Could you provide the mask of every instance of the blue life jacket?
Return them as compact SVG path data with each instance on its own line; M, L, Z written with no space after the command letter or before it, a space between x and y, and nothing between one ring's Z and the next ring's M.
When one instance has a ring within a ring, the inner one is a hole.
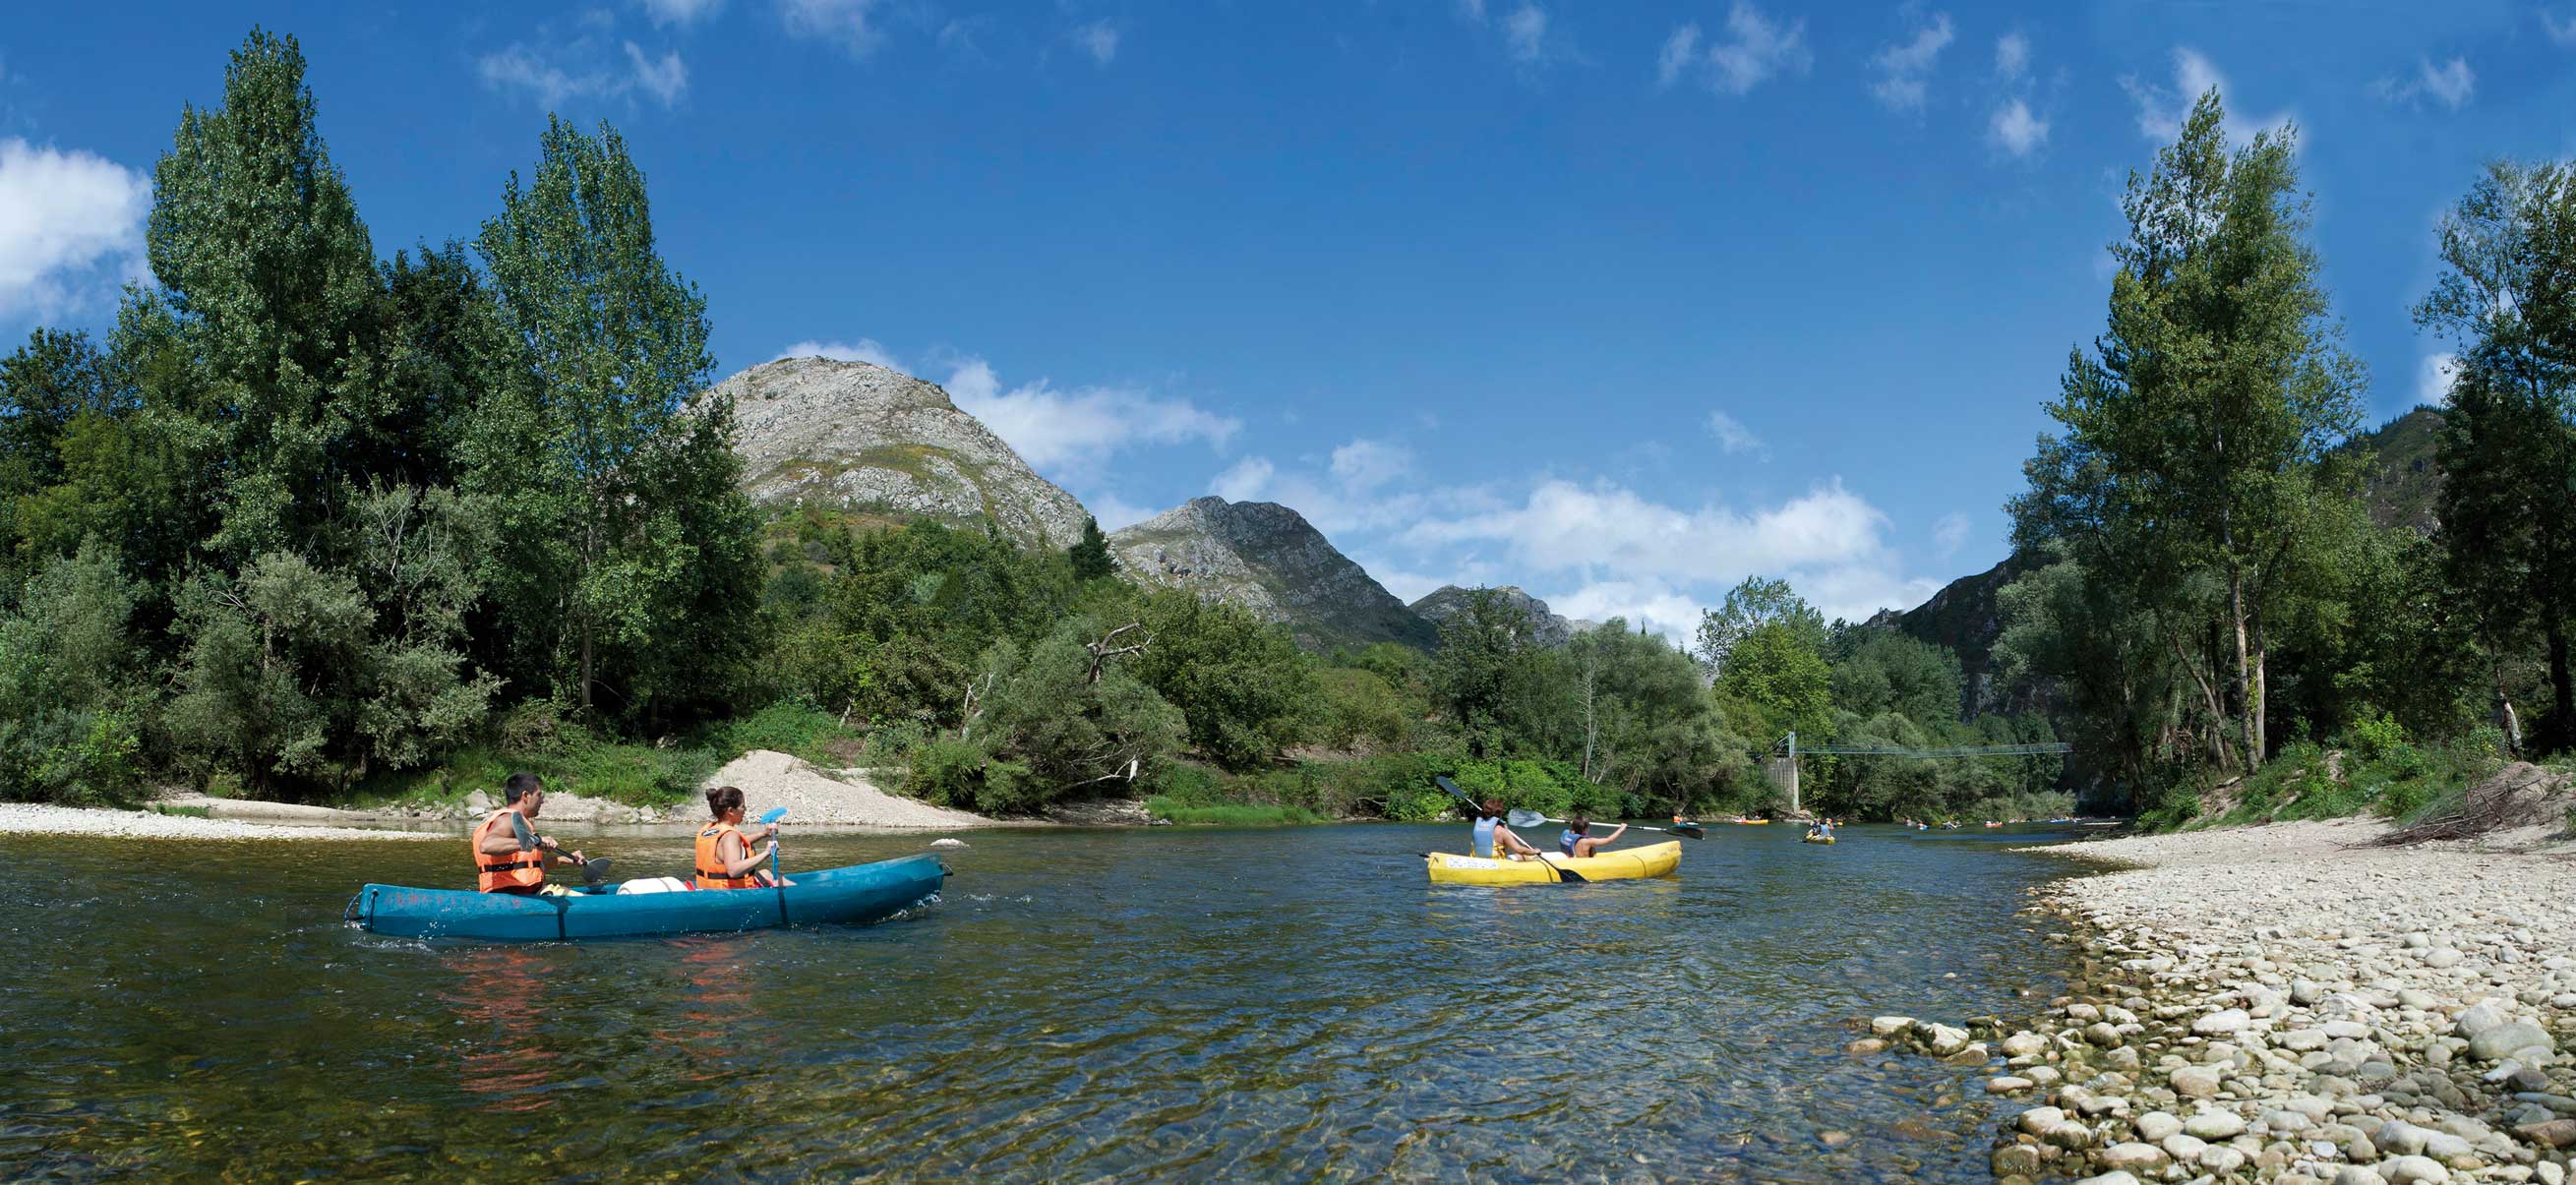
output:
M1566 855L1571 856L1575 854L1576 843L1586 837L1568 828L1560 833L1559 841L1561 852Z
M1471 854L1476 857L1491 858L1496 855L1494 834L1498 820L1491 818L1478 818L1473 824L1473 836Z

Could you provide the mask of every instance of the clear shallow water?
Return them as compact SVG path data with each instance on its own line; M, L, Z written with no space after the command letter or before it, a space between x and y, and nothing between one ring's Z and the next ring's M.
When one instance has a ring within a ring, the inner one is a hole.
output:
M1496 889L1429 887L1415 852L1463 844L1464 826L969 833L943 901L920 917L874 927L501 947L381 940L338 921L359 882L460 884L464 842L196 843L0 837L0 932L14 973L0 978L0 1027L12 1072L0 1078L0 1178L719 1179L1496 1179L1984 1182L1990 1108L1969 1073L1922 1059L1844 1055L1853 1019L1890 1011L1946 1018L2015 1010L2014 988L2051 993L2060 965L2015 911L2063 863L2003 850L2036 835L1852 828L1837 846L1804 845L1780 826L1712 828L1670 880ZM919 839L790 835L789 870L918 852ZM583 841L626 876L685 872L689 849L678 839L605 837Z

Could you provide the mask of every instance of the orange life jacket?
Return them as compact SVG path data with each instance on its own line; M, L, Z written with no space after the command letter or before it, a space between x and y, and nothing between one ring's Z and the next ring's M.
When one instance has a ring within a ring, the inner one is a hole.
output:
M762 887L756 874L737 877L726 875L726 861L719 855L721 836L730 833L741 838L746 852L750 851L748 839L732 824L719 822L710 825L697 835L695 851L696 869L695 888L704 890L752 888Z
M482 850L483 842L494 826L516 812L506 808L495 812L476 828L471 837L470 845L478 872L478 891L489 892L536 888L544 883L544 853L542 849L525 850L504 854L489 854Z

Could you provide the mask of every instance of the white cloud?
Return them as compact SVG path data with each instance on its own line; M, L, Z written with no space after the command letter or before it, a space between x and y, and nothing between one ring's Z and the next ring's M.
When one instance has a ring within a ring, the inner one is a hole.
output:
M861 338L856 343L826 342L808 339L788 346L772 360L800 357L819 357L840 361L860 361L900 371L904 369L898 359L880 343L870 338Z
M1686 73L1705 72L1708 84L1719 93L1740 96L1780 73L1804 74L1813 62L1806 44L1804 19L1776 24L1747 0L1736 0L1727 17L1728 40L1712 40L1703 54L1696 50L1702 35L1696 24L1681 25L1668 37L1659 56L1659 80L1666 86Z
M688 25L718 15L724 6L724 0L642 0L642 4L652 22L657 25Z
M1070 35L1075 44L1101 66L1108 66L1117 54L1121 32L1108 20L1097 20L1074 28Z
M1203 410L1187 399L1161 398L1137 387L1090 385L1058 389L1046 378L1006 389L995 369L981 357L940 351L932 358L950 370L943 386L959 409L981 421L1032 466L1054 477L1079 477L1096 472L1112 454L1146 445L1172 445L1201 441L1212 447L1224 447L1241 428L1241 420ZM928 368L909 365L876 339L862 337L854 342L804 340L785 348L777 358L818 356L843 361L863 361L918 377Z
M2024 99L2016 96L1997 108L1990 121L1989 140L1997 147L2015 157L2026 157L2047 142L2049 123L2034 114Z
M1547 13L1532 3L1524 3L1505 19L1504 26L1508 51L1513 60L1527 64L1542 61L1548 21Z
M1953 511L1943 515L1935 522L1932 533L1934 542L1940 556L1945 559L1955 554L1966 541L1972 529L1971 522L1964 513Z
M880 0L781 0L780 10L783 23L789 35L835 42L854 58L866 58L884 42L884 32L871 20Z
M1929 76L1940 53L1955 39L1952 21L1946 13L1934 13L1932 22L1919 29L1910 41L1889 45L1871 59L1871 65L1880 73L1880 79L1871 89L1880 103L1893 111L1920 111L1925 103Z
M1276 471L1272 462L1263 457L1249 456L1236 462L1212 481L1211 492L1228 501L1260 500L1269 487Z
M1401 478L1414 471L1417 456L1405 445L1381 440L1357 439L1335 449L1330 456L1330 471L1354 490L1373 490Z
M1631 629L1643 626L1684 647L1690 646L1705 607L1693 598L1663 582L1652 580L1606 580L1588 583L1572 591L1541 596L1553 613L1571 619L1601 623L1613 618L1624 618Z
M147 176L89 152L33 146L21 138L0 139L0 314L32 313L44 318L110 291L123 280L140 276L144 220L150 208L151 188Z
M1607 484L1583 486L1559 478L1543 479L1520 503L1448 518L1426 518L1405 529L1404 537L1424 545L1478 541L1495 542L1514 552L1527 565L1543 572L1603 566L1630 578L1648 574L1673 579L1729 583L1749 573L1850 562L1882 553L1886 516L1835 480L1777 507L1741 514L1716 505L1688 511L1650 501L1624 488Z
M2028 39L2018 31L2001 36L1996 43L1994 69L1997 76L2006 81L2018 80L2028 71L2031 52Z
M2455 57L2438 67L2428 58L2419 60L2418 75L2410 80L2381 79L2371 87L2380 97L2392 103L2408 103L2423 97L2429 97L2456 111L2468 102L2474 90L2475 76L2463 57Z
M1082 499L1086 509L1090 511L1103 533L1115 532L1157 515L1161 510L1128 503L1114 494L1102 494Z
M1762 442L1741 422L1722 410L1714 410L1709 413L1707 427L1719 442L1724 453L1733 454L1761 449Z
M1059 390L1044 378L1004 391L992 367L978 357L959 360L945 385L958 407L985 424L1038 470L1077 473L1093 472L1109 454L1146 444L1163 445L1202 441L1215 448L1225 445L1242 426L1238 419L1205 411L1187 400L1157 398L1138 388L1119 386L1084 386Z
M2261 120L2246 120L2238 97L2229 93L2224 79L2206 56L2187 46L2173 50L2174 84L2170 90L2147 82L2133 75L2121 77L2120 82L2136 109L2136 121L2141 134L2154 142L2170 142L2178 137L2182 122L2198 99L2213 88L2221 92L2230 113L2223 127L2231 143L2247 143L2258 132L2280 130L2291 118L2285 111Z
M554 109L573 99L605 99L626 95L641 88L668 109L686 89L687 71L679 55L672 51L654 60L632 41L622 44L627 67L619 69L603 44L586 36L549 54L519 42L478 59L478 71L485 84L497 90L520 90L532 94L542 108Z
M657 61L648 59L636 43L629 41L623 47L633 67L636 84L650 92L667 108L671 107L687 86L687 70L676 51L666 53Z
M2560 46L2576 46L2576 13L2571 13L2564 21L2543 8L2538 14L2549 37Z
M2448 407L2458 378L2459 361L2456 355L2448 352L2437 352L2424 357L2419 368L2416 397L2419 403Z
M1698 56L1698 47L1701 31L1697 23L1687 23L1676 28L1667 38L1658 56L1658 86L1668 87L1678 80L1684 71Z

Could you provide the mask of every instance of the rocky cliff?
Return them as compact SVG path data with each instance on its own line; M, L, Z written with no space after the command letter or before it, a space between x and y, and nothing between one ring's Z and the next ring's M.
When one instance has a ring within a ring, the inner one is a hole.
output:
M1540 645L1551 647L1565 644L1581 626L1552 612L1546 603L1513 586L1501 586L1492 590L1530 622L1531 638ZM1412 603L1411 609L1437 626L1452 616L1465 610L1475 591L1449 584Z
M754 501L768 507L821 506L860 520L893 523L925 518L962 525L989 519L1008 535L1028 546L1067 547L1079 540L1087 512L1074 497L1034 472L1005 442L955 405L939 386L876 365L808 357L779 360L742 371L713 388L733 396L738 426L737 449L745 461L744 488Z
M1390 641L1426 649L1437 646L1438 628L1406 606L1340 552L1296 511L1270 502L1231 503L1213 496L1199 498L1109 536L1111 548L1122 568L1138 581L1189 590L1203 599L1237 604L1268 620L1287 624L1300 646L1317 651Z

